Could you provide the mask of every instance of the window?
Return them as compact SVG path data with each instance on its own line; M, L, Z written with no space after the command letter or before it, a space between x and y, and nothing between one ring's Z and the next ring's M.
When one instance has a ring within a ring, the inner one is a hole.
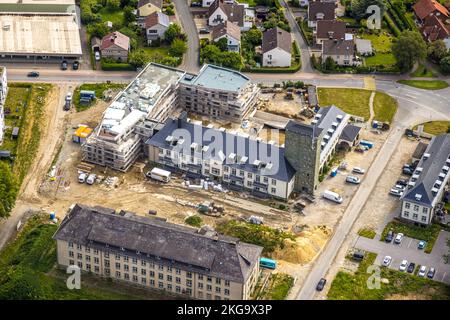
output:
M186 280L186 285L187 287L191 287L192 285L192 280Z
M404 212L403 216L404 215L405 218L406 216L408 219L409 216L409 212L405 211L407 212Z
M116 274L116 278L121 278L121 273L118 271L117 270L115 276Z
M120 260L120 254L116 254L115 257L116 260Z
M110 274L110 269L109 268L105 268L105 274L109 276Z
M137 264L137 258L133 258L132 260L133 264Z
M203 275L198 275L198 280L202 281L203 279Z
M220 293L221 292L221 288L220 287L216 287L215 289L216 293Z
M99 270L100 272L99 266L94 266L94 271L95 273L99 273Z
M125 272L124 277L125 280L129 280L129 275L130 274L126 273Z
M181 283L181 278L180 277L176 277L176 283Z
M138 277L135 275L132 276L133 282L138 282Z
M181 287L180 286L176 286L176 292L179 293L181 292Z
M146 278L142 277L141 280L141 284L147 285L146 284Z
M216 284L219 285L221 284L221 279L220 278L216 278Z
M74 252L73 251L69 251L69 257L74 257Z
M77 256L78 259L82 259L82 254L80 253L78 253Z
M427 216L422 216L421 219L424 223L425 222L427 221Z
M137 267L133 267L133 269L132 267L133 273L137 273L138 271Z
M155 281L152 279L150 279L150 284L151 286L155 286Z
M410 208L410 203L405 203L405 208L408 209Z
M109 253L105 253L104 256L105 258L109 258Z
M208 300L211 300L212 295L208 293L207 292L206 296Z
M167 284L167 289L168 291L172 291L172 284Z
M192 273L191 272L187 272L186 275L187 278L192 278Z
M424 207L423 209L423 213L426 214L428 213L428 208Z
M146 275L146 270L145 269L141 269L141 275L145 275L144 276Z
M210 276L208 276L207 279L208 282L211 282L212 281L212 277Z
M224 289L224 293L225 295L229 295L230 292L229 289Z
M89 247L85 247L85 251L86 253L90 253L90 248Z
M69 265L74 265L74 260L69 260Z
M181 274L181 270L177 268L176 269L176 274L180 275Z
M164 286L163 282L158 282L158 286L161 290L162 288L163 290Z
M87 262L88 261L89 263L90 259L90 256L87 255L85 258Z
M168 272L172 272L172 267L168 266L167 269Z
M186 294L190 296L192 293L192 289L188 288L186 290Z
M77 244L77 249L80 250L82 249L82 245Z
M141 266L144 266L145 268L146 264L146 263L143 259L141 262Z
M216 295L215 298L215 300L221 300L221 297Z
M419 210L419 206L418 205L414 205L414 211L418 211Z
M120 269L121 266L120 263L116 262L115 267L117 268L115 269Z
M229 280L225 280L225 286L230 286L230 281Z
M108 260L104 260L105 267L110 267L110 261Z
M413 215L413 219L417 220L418 216L419 215L414 213Z
M272 185L276 185L276 180L274 179L271 180L272 184Z
M97 255L98 255L99 252L98 249L94 249L94 254ZM108 256L109 258L109 255Z
M167 275L167 281L172 282L172 276L171 275Z
M199 289L203 289L203 283L198 283L198 287Z
M129 261L129 257L128 256L124 256L124 262L128 262Z
M73 243L71 242L69 242L68 245L69 248L73 248Z
M150 268L154 268L154 263L152 262L149 263Z
M99 264L99 258L98 257L94 257L94 262L95 264Z
M164 279L164 277L163 273L159 273L158 276L159 279L162 280Z
M203 292L202 291L198 291L198 296L199 298L203 298Z
M127 271L129 271L129 266L125 264L124 266L124 270Z
M212 286L208 284L206 287L207 292L208 291L212 291Z
M161 263L158 267L159 270L164 270L164 267Z

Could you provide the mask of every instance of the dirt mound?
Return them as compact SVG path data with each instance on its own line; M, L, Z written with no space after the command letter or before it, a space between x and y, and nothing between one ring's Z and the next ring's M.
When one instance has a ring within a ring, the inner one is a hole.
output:
M410 294L406 295L394 294L386 298L386 300L430 300L430 296L429 296L425 294Z
M305 264L311 262L315 258L317 254L325 244L331 235L331 230L323 226L317 226L312 229L301 232L295 241L289 240L285 240L285 247L274 252L273 255L274 258L297 264Z

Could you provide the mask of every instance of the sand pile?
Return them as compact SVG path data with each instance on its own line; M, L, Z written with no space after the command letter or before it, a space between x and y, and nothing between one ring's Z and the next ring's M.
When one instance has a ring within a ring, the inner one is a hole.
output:
M278 259L297 264L305 264L311 262L315 258L317 254L325 244L331 235L331 230L323 226L317 226L310 230L306 230L300 233L296 240L297 241L286 240L284 248L278 250L273 253L273 258Z

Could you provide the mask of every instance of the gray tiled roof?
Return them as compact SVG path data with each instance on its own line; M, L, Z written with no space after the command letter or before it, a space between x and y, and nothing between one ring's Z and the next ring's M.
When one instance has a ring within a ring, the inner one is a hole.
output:
M219 159L219 151L214 148L219 147L227 159L232 152L239 157L248 157L248 159L244 164L236 163L226 163L227 166L266 176L283 181L289 181L295 176L295 171L284 156L284 148L230 133L197 125L180 118L181 119L169 119L163 129L147 140L146 144L160 148L172 150L177 146L172 146L166 142L166 138L173 135L176 129L179 134L184 132L189 135L190 142L187 141L182 145L188 147L194 142L201 146L213 146L202 156L205 158ZM261 170L253 164L256 159L266 163L272 162L273 166L273 170L267 169ZM217 137L223 141L218 147L218 141L214 140ZM209 139L203 139L208 135ZM207 135L204 134L208 131Z
M316 15L320 13L324 14L324 16L322 20L334 20L335 18L335 12L336 6L335 2L326 2L314 1L310 1L308 7L308 20L311 21L316 21Z
M419 143L416 148L414 152L413 153L412 158L419 159L422 157L425 152L425 151L428 146L428 144L423 142L419 142Z
M321 20L317 21L317 29L316 38L320 38L321 39L325 38L330 39L344 39L346 30L346 26L345 22L341 21L331 20Z
M259 258L262 251L261 247L240 242L238 239L219 235L215 237L199 234L196 229L170 223L160 219L137 216L131 213L114 214L114 210L100 207L90 207L77 204L63 221L55 235L54 239L95 247L130 256L166 264L228 280L240 282L245 282L256 263L259 263Z
M322 46L322 53L325 55L344 55L353 56L355 53L355 45L353 40L324 40Z
M417 172L417 168L422 168L422 172L420 172L419 176L415 182L415 184L412 188L407 190L406 194L404 195L403 200L406 200L428 206L431 206L435 197L432 193L432 189L439 178L439 174L443 172L443 167L445 166L450 167L450 160L448 161L450 154L450 134L443 134L433 138L427 148L425 152L418 164L415 173ZM420 200L416 198L416 194L421 196ZM426 160L425 154L429 154L429 156ZM450 173L446 173L447 176Z
M362 128L351 124L348 124L344 129L340 137L340 139L347 141L354 141L358 135L361 129Z
M292 45L292 41L290 33L278 27L277 27L266 30L263 34L262 45L262 52L265 53L274 49L279 48L291 54Z

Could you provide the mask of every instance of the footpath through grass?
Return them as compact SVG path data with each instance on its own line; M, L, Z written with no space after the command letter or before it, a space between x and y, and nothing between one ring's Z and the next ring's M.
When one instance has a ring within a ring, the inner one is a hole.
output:
M431 90L438 90L447 88L449 85L446 81L440 80L397 80L398 83L418 88L422 89Z
M450 133L450 121L431 121L423 124L424 126L424 132L435 135L438 135L446 133ZM416 125L413 130L417 130L418 125L417 127Z
M380 241L384 241L386 234L392 229L394 233L403 233L405 236L420 240L423 240L427 242L426 248L423 250L427 253L431 253L433 247L442 228L441 226L436 224L432 224L425 228L413 225L403 223L399 221L393 220L387 224L385 228L382 233Z
M450 286L439 282L391 269L381 267L381 278L387 279L388 283L380 282L380 289L369 289L367 284L370 276L374 276L372 272L367 272L369 266L373 265L376 257L375 253L367 253L365 257L354 274L342 271L338 272L331 285L328 295L328 300L383 300L393 297L398 298L399 296L408 297L412 297L417 296L421 299L433 299L446 300L450 299Z

